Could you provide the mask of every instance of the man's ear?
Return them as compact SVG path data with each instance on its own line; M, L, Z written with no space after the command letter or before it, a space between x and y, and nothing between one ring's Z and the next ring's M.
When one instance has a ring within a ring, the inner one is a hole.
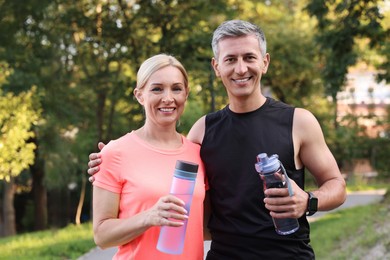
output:
M133 92L133 93L137 100L141 105L143 105L143 101L144 101L142 93L142 91L137 88L135 88Z
M218 66L219 66L219 65L216 59L213 57L211 61L211 64L214 70L216 76L219 77L220 77L220 74Z
M270 54L268 53L266 53L265 57L263 59L263 64L262 73L265 74L266 74L267 71L270 63Z

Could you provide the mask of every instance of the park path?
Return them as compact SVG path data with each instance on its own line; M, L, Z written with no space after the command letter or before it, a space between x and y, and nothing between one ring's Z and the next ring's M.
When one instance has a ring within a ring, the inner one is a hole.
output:
M338 208L330 211L324 212L317 212L314 216L308 217L309 222L314 221L329 213L334 212L338 210L357 206L370 204L380 202L383 198L386 191L385 189L380 189L382 190L364 191L352 192L348 194L347 198L344 204ZM103 250L96 246L87 253L79 258L77 260L110 260L116 252L118 250L114 247ZM205 256L209 249L210 245L210 241L205 241L204 246Z

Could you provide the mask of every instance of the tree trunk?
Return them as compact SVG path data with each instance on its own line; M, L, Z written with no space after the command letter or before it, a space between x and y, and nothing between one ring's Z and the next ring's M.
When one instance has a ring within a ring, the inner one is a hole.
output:
M40 148L36 139L35 140L36 145L35 154L35 162L30 168L32 176L32 193L34 200L34 230L43 230L47 228L47 199L46 188L44 185L44 161L40 158L39 149Z
M84 175L82 178L82 184L80 197L77 209L76 218L75 216L75 221L76 225L80 225L81 223L81 215L83 206L86 193L86 178Z
M14 203L15 186L13 177L10 177L10 179L7 183L7 181L3 182L4 184L3 205L3 223L2 232L1 236L12 236L16 234L15 214Z

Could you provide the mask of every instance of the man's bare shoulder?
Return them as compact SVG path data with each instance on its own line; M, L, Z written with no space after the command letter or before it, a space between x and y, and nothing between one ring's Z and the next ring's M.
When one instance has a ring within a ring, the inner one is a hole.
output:
M189 132L187 136L187 139L193 142L198 144L202 144L203 139L205 131L205 116L202 116L201 118L196 121Z

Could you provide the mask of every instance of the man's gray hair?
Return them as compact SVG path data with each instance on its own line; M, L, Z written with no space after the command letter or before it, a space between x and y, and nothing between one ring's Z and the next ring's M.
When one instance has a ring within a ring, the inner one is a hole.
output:
M266 54L266 39L264 33L261 28L254 24L246 21L240 20L230 20L224 22L214 31L213 36L212 43L212 47L214 58L218 59L218 44L220 40L229 37L237 37L249 35L255 35L258 40L261 53L264 57Z

